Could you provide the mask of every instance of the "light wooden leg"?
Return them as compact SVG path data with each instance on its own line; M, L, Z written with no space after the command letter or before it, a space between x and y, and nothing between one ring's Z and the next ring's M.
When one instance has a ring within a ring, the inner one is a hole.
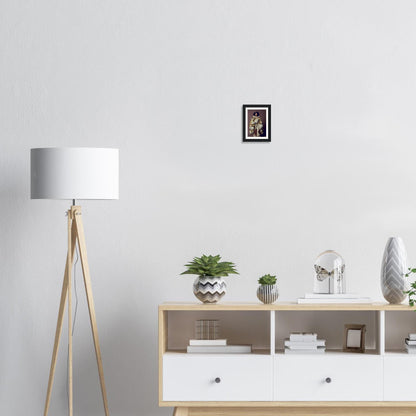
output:
M44 410L44 416L47 416L49 408L52 388L53 384L55 370L61 332L62 328L64 311L65 307L68 290L68 270L72 268L72 264L68 263L68 255L67 258L62 288L60 302L59 310L56 328L54 344L49 376L47 392ZM72 244L72 254L71 258L73 258L76 240L75 225L75 221L72 226L72 234L71 238Z
M189 408L187 407L175 407L174 410L173 416L188 416L189 414Z
M72 360L73 356L72 327L72 262L72 247L71 224L72 220L68 214L68 254L67 263L71 265L67 271L68 279L67 277L68 285L68 408L69 416L73 416L73 365Z
M106 416L109 416L109 413L107 399L101 355L99 343L98 334L94 304L92 292L91 281L87 256L84 231L82 222L81 213L75 212L75 221L77 229L78 242L83 273L89 311L91 325L95 349L98 369L105 412Z

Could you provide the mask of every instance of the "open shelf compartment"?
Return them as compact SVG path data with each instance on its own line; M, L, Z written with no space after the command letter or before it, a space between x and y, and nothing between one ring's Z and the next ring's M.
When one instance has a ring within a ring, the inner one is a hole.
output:
M326 350L325 354L331 353L348 354L354 354L356 353L343 352L343 348L346 324L361 324L366 325L365 342L365 354L380 354L382 347L380 337L380 311L359 311L355 310L349 311L326 311L310 310L308 311L275 311L275 352L278 354L284 354L284 341L289 337L291 332L303 332L316 333L319 339L326 340Z
M392 354L396 355L399 354L405 354L411 356L414 354L408 354L405 345L405 339L409 333L416 333L416 312L412 310L408 310L406 311L385 311L385 352L387 355ZM416 354L413 355L416 359Z
M190 339L195 339L195 322L202 319L213 320L219 320L219 339L227 339L227 345L252 345L252 354L270 354L270 311L222 311L214 310L212 311L168 311L166 316L167 320L166 329L166 346L165 353L185 353Z

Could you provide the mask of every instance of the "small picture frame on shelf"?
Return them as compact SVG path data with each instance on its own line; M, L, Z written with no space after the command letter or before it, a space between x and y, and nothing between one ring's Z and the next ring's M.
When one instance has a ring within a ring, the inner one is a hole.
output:
M352 324L345 324L344 337L343 352L350 352L365 353L365 339L366 325Z
M271 104L245 104L243 107L243 142L271 142Z

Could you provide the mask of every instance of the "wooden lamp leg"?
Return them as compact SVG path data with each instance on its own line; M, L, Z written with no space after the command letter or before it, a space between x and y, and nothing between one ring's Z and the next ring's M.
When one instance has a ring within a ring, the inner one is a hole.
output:
M72 229L71 236L69 241L71 241L70 247L68 247L68 254L71 253L71 256L67 255L65 270L61 294L60 303L57 322L55 336L54 344L51 362L48 384L47 392L44 410L44 416L47 416L49 408L52 389L56 365L57 357L59 346L60 337L62 329L63 319L66 302L68 291L68 270L72 269L72 263L69 261L72 261L75 248L76 240L76 233L75 222L72 222ZM69 218L69 211L68 216Z
M76 243L78 242L86 292L90 318L99 375L104 406L106 416L109 416L106 390L100 349L98 335L89 268L87 258L84 230L81 215L81 210L79 206L72 206L68 213L68 250L58 316L52 357L44 412L44 416L48 415L49 408L59 346L62 329L64 312L67 298L68 298L68 398L69 416L73 416L73 374L72 311L72 290L71 286L73 259Z
M93 298L89 268L85 241L85 237L81 214L80 207L76 207L74 214L76 226L81 262L88 305L91 325L99 375L104 407L106 416L109 416L107 397L100 349L98 335L94 303Z
M72 219L68 217L68 256L67 263L71 265L68 269L67 273L68 277L67 279L68 283L68 402L69 416L73 416L73 366L72 359L73 355L72 328L72 267L73 261L72 248L71 223Z

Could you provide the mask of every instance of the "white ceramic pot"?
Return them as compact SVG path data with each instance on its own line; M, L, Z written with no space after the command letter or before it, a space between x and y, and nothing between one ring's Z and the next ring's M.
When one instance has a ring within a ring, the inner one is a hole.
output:
M226 284L222 277L198 277L193 284L193 293L198 299L204 303L217 303L226 293Z
M275 302L278 298L278 289L276 284L272 285L260 285L257 290L257 296L259 300L265 304L270 304Z

